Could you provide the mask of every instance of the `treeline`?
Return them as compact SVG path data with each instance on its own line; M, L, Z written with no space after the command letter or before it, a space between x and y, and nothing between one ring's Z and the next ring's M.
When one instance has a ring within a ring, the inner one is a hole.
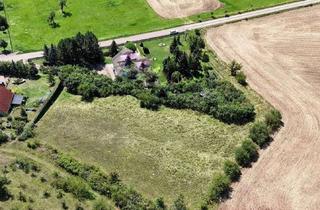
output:
M34 64L26 64L21 61L15 62L11 61L13 62L0 62L0 75L6 76L8 77L12 77L28 79L37 79L38 77L38 70Z
M219 173L214 175L210 188L207 202L208 204L221 202L223 200L229 197L229 194L231 190L231 182L238 181L241 175L241 167L251 167L252 162L256 161L259 155L258 152L259 147L262 148L266 146L271 140L271 135L279 129L282 125L282 117L279 111L273 109L265 115L264 121L259 121L254 124L251 128L249 133L249 137L242 142L240 146L236 148L235 153L235 162L229 160L225 161L223 168L224 173Z
M91 32L88 32L84 34L79 33L75 36L70 38L63 39L59 41L58 45L53 45L49 46L45 45L44 48L44 54L45 64L50 66L71 65L76 65L83 66L91 68L95 65L100 64L104 62L104 58L102 50L100 49L97 37Z
M224 122L240 124L250 121L254 118L255 114L254 107L246 98L242 92L235 88L231 83L220 81L214 77L204 79L204 78L189 80L185 80L179 83L175 83L167 85L145 88L144 84L137 80L133 80L122 78L118 78L114 81L102 75L100 75L85 68L70 66L65 66L60 68L59 76L68 92L82 96L84 100L91 100L95 97L106 97L112 95L131 95L141 100L141 107L156 110L162 105L173 108L180 109L190 109L204 113L216 118Z

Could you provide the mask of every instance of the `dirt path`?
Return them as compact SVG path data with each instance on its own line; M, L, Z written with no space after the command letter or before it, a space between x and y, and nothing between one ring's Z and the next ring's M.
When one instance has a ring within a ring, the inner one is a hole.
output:
M221 205L221 209L320 209L320 130L320 38L320 6L315 6L281 14L224 26L209 30L207 36L208 42L221 58L227 61L235 59L242 63L250 85L254 89L283 113L285 127L281 130L272 143L266 150L262 151L258 162L254 164L252 168L245 171L239 183L234 184L234 190L231 198Z
M147 1L152 8L161 16L165 18L171 19L174 18L181 18L190 16L201 13L215 10L222 6L222 4L217 0L147 0Z

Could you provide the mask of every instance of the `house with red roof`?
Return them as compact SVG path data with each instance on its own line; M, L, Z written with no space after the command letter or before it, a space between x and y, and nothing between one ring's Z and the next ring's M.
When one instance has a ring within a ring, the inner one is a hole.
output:
M8 114L13 105L21 105L23 102L23 96L17 95L14 94L3 85L0 85L0 116L3 115Z

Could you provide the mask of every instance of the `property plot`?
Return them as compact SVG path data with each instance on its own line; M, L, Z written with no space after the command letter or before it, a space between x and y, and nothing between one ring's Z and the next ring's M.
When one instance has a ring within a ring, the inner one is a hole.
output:
M196 14L215 10L221 6L221 3L217 0L147 0L151 7L161 16L165 18L178 18L187 17Z
M320 15L320 6L315 6L281 14L224 26L210 30L207 34L207 40L220 57L227 61L235 59L243 64L250 86L263 96L283 113L285 125L276 137L269 148L262 152L261 156L251 169L246 170L239 184L234 184L234 189L231 200L226 201L220 208L224 209L319 209L320 205L319 195L320 172L316 168L320 160L319 150L320 144L319 140L320 136L319 127L320 114L319 110L320 106L320 75L319 71L320 63L319 55L320 51L320 25L319 21Z

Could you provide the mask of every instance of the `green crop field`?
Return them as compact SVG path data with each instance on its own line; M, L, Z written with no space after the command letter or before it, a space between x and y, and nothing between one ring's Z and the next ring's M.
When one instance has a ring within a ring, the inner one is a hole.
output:
M58 0L5 0L9 20L14 49L16 51L32 51L42 49L44 44L49 44L58 42L62 38L69 37L79 32L93 31L101 40L120 36L124 36L134 34L171 27L194 21L205 20L214 17L222 16L226 13L230 14L283 3L292 1L290 0L244 0L239 1L227 0L221 0L226 6L212 13L204 13L203 15L182 19L169 20L159 17L150 7L145 0L126 1L122 0L98 0L94 1L78 0L68 0L68 5L65 11L71 14L67 17L64 17L59 9ZM51 11L56 11L56 21L60 26L54 29L47 24L47 19ZM1 35L7 39L7 34Z

